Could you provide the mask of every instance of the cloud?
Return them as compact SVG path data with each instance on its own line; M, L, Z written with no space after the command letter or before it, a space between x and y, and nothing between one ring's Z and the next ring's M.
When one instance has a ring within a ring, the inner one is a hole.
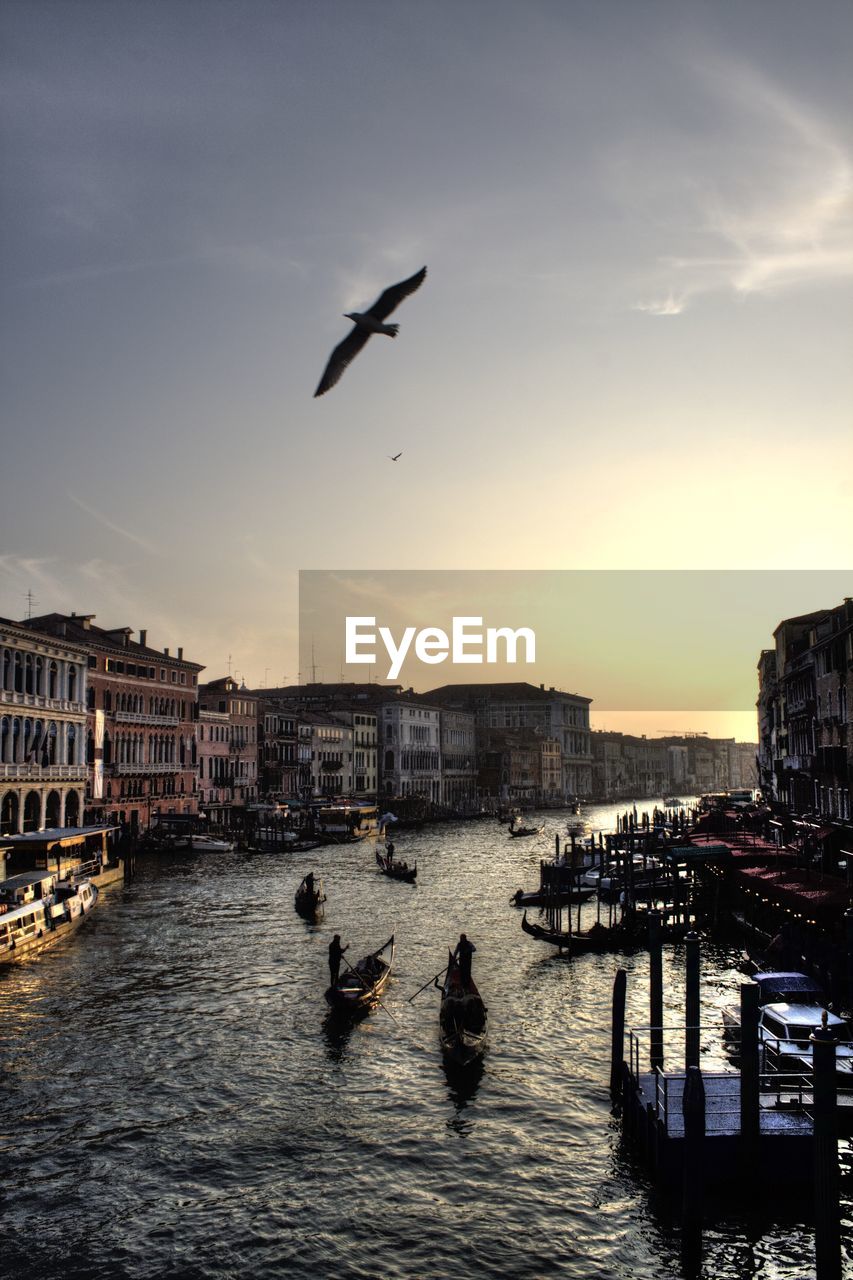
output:
M750 64L737 59L714 57L693 63L698 88L711 96L707 130L699 135L674 132L651 164L648 154L638 154L627 176L635 184L634 197L671 240L681 239L691 251L660 256L648 294L632 305L650 315L676 315L684 312L686 300L717 291L742 296L817 285L853 276L853 162L829 123ZM656 176L653 190L643 177L652 167Z
M149 553L157 555L161 554L160 549L146 539L118 525L73 494L68 492L66 496L81 509L109 530L123 537Z
M686 297L677 297L670 293L666 298L655 301L635 304L633 309L656 316L675 316L681 314L686 308Z

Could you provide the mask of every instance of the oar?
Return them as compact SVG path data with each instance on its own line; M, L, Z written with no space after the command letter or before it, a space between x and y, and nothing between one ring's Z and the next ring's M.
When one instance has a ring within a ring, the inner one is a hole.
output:
M369 990L368 984L364 980L361 974L346 960L344 956L341 956L347 966L355 975L361 983L365 990ZM376 1002L395 1022L399 1022L395 1015L385 1006L378 996L374 994L373 998Z
M447 971L448 966L445 966L445 968L431 978L411 997L409 997L407 1002L413 1001L416 996L422 992Z

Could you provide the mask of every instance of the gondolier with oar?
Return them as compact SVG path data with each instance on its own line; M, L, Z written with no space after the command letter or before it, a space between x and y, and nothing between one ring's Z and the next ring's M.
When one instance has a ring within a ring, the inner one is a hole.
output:
M340 935L335 934L328 948L330 979L331 986L334 986L338 980L341 960L348 947L341 947Z
M463 987L471 981L471 974L472 956L477 948L467 938L466 934L462 932L452 957L457 961L461 980Z

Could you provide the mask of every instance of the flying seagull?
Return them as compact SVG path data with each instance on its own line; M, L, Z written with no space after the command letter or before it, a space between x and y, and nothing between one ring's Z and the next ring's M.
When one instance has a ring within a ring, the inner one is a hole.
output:
M319 397L332 388L339 380L346 368L375 332L396 338L399 326L395 324L384 324L386 319L404 299L419 288L426 275L427 269L425 265L419 272L407 279L386 289L375 303L364 313L355 312L343 314L354 322L352 330L338 345L332 353L314 395Z
M402 451L395 455L389 455L389 459L395 462L401 457Z

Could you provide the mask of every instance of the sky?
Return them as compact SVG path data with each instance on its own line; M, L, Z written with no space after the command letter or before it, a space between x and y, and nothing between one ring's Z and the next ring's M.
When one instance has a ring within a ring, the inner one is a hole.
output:
M10 617L55 610L95 613L100 625L146 627L152 644L183 648L216 678L230 667L253 685L293 680L298 668L297 572L301 569L640 570L849 568L851 557L853 266L853 8L847 3L584 0L352 2L6 0L0 9L0 80L3 461L0 512L0 613ZM397 312L398 339L374 338L327 396L312 396L330 351L350 327L342 315L427 264L427 281Z

